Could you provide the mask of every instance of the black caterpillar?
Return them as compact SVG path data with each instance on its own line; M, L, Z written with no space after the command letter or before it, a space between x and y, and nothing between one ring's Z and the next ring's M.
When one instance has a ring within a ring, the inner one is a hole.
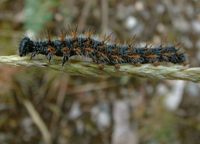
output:
M149 48L147 46L141 47L135 45L129 44L116 44L107 42L107 38L101 41L92 37L91 35L87 36L83 35L78 35L74 34L68 37L62 36L60 40L50 40L50 39L43 41L33 41L28 37L24 37L21 41L19 45L19 54L21 57L31 53L31 58L38 54L45 55L49 61L51 60L53 55L57 56L62 57L62 64L63 66L67 60L72 56L77 55L82 55L91 58L95 63L100 64L116 65L117 64L143 64L152 63L152 64L165 62L169 63L178 64L184 64L186 61L186 57L184 53L174 46L167 46L165 47L161 46Z

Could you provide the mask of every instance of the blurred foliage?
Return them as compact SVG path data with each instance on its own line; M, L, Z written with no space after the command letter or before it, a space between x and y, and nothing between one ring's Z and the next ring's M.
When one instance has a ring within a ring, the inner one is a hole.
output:
M58 1L56 0L48 0L50 1L42 0L25 0L25 5L24 9L25 17L25 28L31 30L36 33L41 31L44 28L45 24L53 19L53 12L57 5L58 5Z

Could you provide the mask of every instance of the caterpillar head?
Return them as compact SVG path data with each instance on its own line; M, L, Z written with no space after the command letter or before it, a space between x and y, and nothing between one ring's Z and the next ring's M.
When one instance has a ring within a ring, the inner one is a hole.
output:
M32 52L33 48L33 42L29 39L31 38L25 37L21 40L19 47L19 54L21 57L26 55L31 52Z

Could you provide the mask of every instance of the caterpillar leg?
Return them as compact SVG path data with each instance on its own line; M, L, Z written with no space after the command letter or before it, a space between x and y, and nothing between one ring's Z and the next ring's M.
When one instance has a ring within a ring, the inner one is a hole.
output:
M69 57L66 55L64 55L62 61L62 65L63 67L66 62L67 60L68 62Z
M99 69L102 70L104 69L104 64L99 64Z
M33 57L35 57L37 53L37 52L35 52L31 53L30 61Z
M49 60L49 64L52 58L55 53L55 48L54 48L50 46L49 45L48 50L47 59Z
M114 66L116 70L119 70L120 68L120 64L115 64Z
M63 67L66 62L67 61L68 61L70 55L70 51L68 47L64 47L62 50L63 54L62 65Z
M50 62L53 56L51 53L48 53L47 56L46 56L50 64Z
M139 67L143 64L139 63L136 63L134 65L137 67Z
M152 63L154 67L155 66L159 66L160 64L160 62L156 61Z

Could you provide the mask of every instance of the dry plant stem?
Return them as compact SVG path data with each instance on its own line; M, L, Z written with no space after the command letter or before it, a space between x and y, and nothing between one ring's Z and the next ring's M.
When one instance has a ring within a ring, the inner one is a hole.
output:
M60 81L60 83L58 87L59 91L58 89L57 100L56 104L59 109L60 110L62 109L64 103L66 91L67 90L65 86L64 88L62 85L66 86L67 84L67 83L63 75L62 74ZM54 138L58 137L59 134L58 129L59 131L59 126L58 124L60 120L60 116L61 118L60 111L59 112L58 110L57 112L54 112L51 120L51 124L50 128L52 136L52 139L56 139Z
M32 103L28 98L26 94L26 92L25 92L21 89L22 85L21 84L23 83L20 83L14 79L13 80L14 84L15 84L14 88L17 94L16 95L18 96L18 100L23 104L26 110L27 110L33 121L33 122L36 126L40 132L42 136L43 140L45 144L52 144L51 135L49 132L49 131L43 120L40 115L37 111Z
M92 91L96 91L106 89L113 87L115 87L119 86L119 83L111 84L109 82L109 85L106 81L104 82L99 82L98 84L93 83L91 84L87 84L79 86L78 85L76 89L73 89L67 91L68 95L71 95L80 93L84 93ZM97 88L96 84L97 85L99 86Z
M90 11L92 4L94 1L92 0L85 0L85 4L81 13L81 14L78 24L78 29L79 31L83 31L83 30L85 26L86 21Z
M62 71L69 74L74 75L89 77L104 77L106 78L112 76L120 76L124 75L135 76L153 79L160 79L181 80L185 80L195 82L200 82L200 67L198 67L188 68L180 65L162 66L164 65L154 66L150 64L145 64L140 66L136 66L128 64L126 64L120 65L120 69L118 70L115 69L114 66L108 66L106 65L104 69L100 70L98 65L96 64L83 62L73 63L74 64L70 63L71 62L66 63L64 67L61 66L61 60L59 61L58 62L55 58L49 65L45 58L41 59L29 60L31 58L25 57L21 58L21 57L14 55L10 56L0 56L0 63L4 64L8 64L16 66L29 66L44 67L53 69L58 71Z
M101 9L102 13L101 11L102 15L102 24L101 25L102 33L105 34L107 30L108 26L108 8L109 10L108 5L108 0L102 0L101 3Z
M41 118L31 102L28 99L22 98L22 102L29 113L32 119L39 129L43 137L45 144L51 144L51 136L44 122Z

